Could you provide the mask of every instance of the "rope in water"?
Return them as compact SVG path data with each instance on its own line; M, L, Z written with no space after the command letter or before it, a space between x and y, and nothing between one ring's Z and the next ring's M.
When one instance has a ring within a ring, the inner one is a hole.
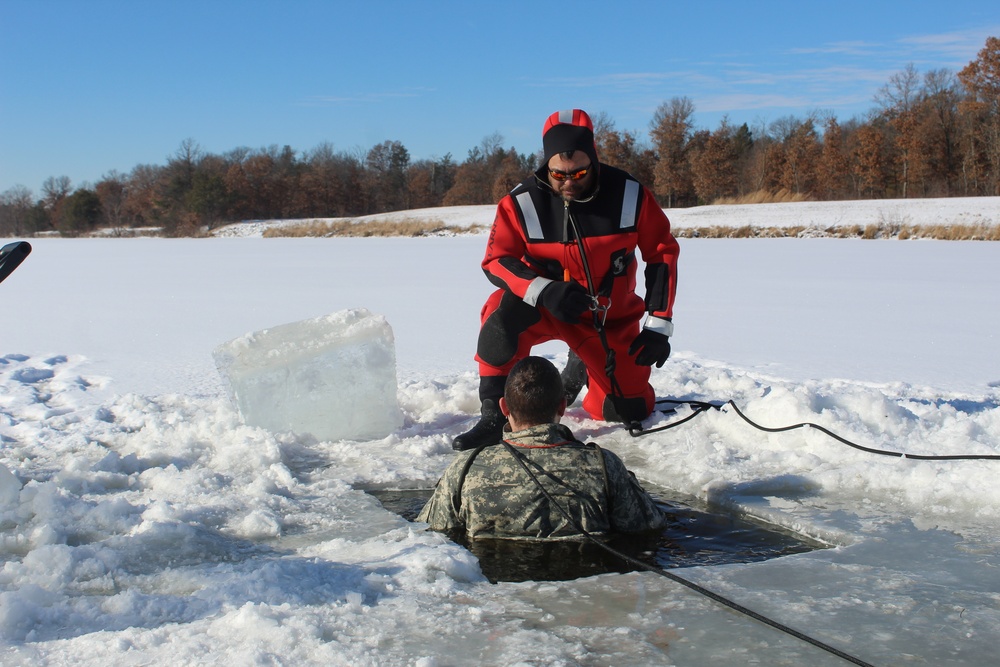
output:
M608 552L630 564L640 568L660 575L686 587L712 600L758 621L835 655L851 663L865 667L873 667L873 665L777 621L771 619L740 604L662 568L649 564L617 551L587 531L548 491L526 463L522 454L507 442L502 442L523 470L547 498L581 535Z

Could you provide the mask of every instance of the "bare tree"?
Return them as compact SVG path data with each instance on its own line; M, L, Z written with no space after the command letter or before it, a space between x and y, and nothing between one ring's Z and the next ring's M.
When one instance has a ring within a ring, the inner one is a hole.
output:
M68 176L48 177L42 184L42 201L43 207L48 217L47 223L48 229L53 229L59 225L63 212L65 201L72 190L71 181Z
M919 126L916 109L921 100L920 78L912 62L902 71L892 75L887 84L880 88L875 96L875 100L893 131L891 139L896 151L895 160L900 170L901 195L905 198L909 193L909 187L912 182L922 180L926 172L926 154L925 145Z
M925 73L923 86L924 94L920 112L921 120L921 132L925 137L927 148L930 176L934 181L937 190L936 194L947 195L951 194L955 175L958 151L959 113L958 109L961 96L960 88L954 73L946 69L930 70Z
M43 182L42 189L42 200L48 207L64 198L72 191L71 181L68 176L60 176L58 177L49 177Z
M874 97L874 102L885 112L893 112L897 113L911 110L917 104L920 87L920 77L913 63L909 63L903 70L890 76L888 83L879 88Z
M163 216L164 197L162 193L165 189L166 170L163 166L149 165L136 165L128 175L128 182L125 193L125 213L131 221L132 226L151 225L159 223Z
M33 197L31 190L22 185L16 185L0 194L0 236L20 236L29 231L28 226L29 213L34 206Z
M128 179L122 174L114 170L102 177L95 187L95 191L100 201L105 223L115 236L123 236L127 227L126 204L128 196Z

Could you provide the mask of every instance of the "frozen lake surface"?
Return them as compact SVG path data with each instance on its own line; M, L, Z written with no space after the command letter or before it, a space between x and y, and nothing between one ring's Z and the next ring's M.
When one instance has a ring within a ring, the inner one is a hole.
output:
M465 429L478 409L473 355L481 303L491 288L478 269L486 235L413 239L37 239L31 257L0 286L0 656L4 665L204 664L455 665L844 664L841 660L650 573L607 574L574 580L490 584L468 550L383 508L364 488L429 488L449 462L451 437ZM683 240L673 358L652 376L658 397L734 401L749 417L768 427L813 421L867 447L920 454L1000 454L1000 372L996 353L1000 323L1000 244L970 242L790 240ZM923 461L861 453L813 429L770 434L755 430L729 410L708 412L675 429L634 439L616 426L592 421L576 405L565 420L575 433L616 451L641 479L809 536L833 547L761 562L684 568L690 580L875 665L991 665L1000 639L1000 461ZM241 425L211 357L214 347L249 332L360 306L384 316L394 331L403 426L388 437L369 441L321 441ZM829 203L828 217L850 216L850 205ZM553 343L541 351L562 362L566 351ZM941 217L961 218L961 202Z

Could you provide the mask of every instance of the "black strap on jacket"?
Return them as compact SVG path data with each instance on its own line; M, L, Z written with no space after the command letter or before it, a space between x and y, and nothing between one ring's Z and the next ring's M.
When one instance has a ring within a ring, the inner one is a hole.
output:
M488 444L477 447L468 457L461 470L457 486L454 492L453 501L457 516L461 509L462 501L462 492L467 475L475 460L482 451L488 447L495 446L495 444ZM591 447L598 452L607 503L607 510L610 518L612 510L613 499L606 463L604 451L595 443L583 443L575 440L575 443L586 447ZM504 443L508 445L507 449L515 458L522 456L508 443Z

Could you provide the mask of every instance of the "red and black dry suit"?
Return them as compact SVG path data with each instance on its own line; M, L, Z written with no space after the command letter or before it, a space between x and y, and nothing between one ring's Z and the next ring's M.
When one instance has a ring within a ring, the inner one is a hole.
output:
M583 199L566 202L548 185L544 166L515 188L499 203L482 266L489 280L500 288L490 296L483 308L477 354L481 379L481 398L499 398L503 393L503 380L515 363L529 354L532 346L553 339L565 341L579 356L588 369L588 392L582 405L593 418L613 420L620 418L608 397L612 393L611 382L605 371L607 356L590 313L585 313L578 324L566 324L535 304L541 291L552 281L576 280L607 307L605 326L609 347L615 351L616 370L614 374L632 418L642 418L651 413L656 398L649 383L650 367L637 365L627 350L640 331L640 321L645 310L654 318L645 325L670 335L679 247L670 230L670 223L650 192L626 172L604 164L599 164L598 185ZM636 248L645 264L645 301L636 294ZM580 236L593 284L589 282L578 242Z

